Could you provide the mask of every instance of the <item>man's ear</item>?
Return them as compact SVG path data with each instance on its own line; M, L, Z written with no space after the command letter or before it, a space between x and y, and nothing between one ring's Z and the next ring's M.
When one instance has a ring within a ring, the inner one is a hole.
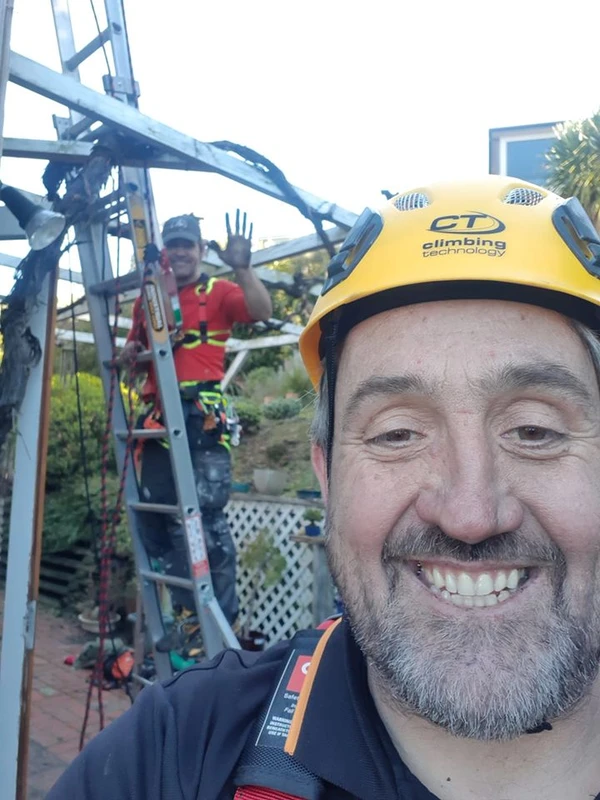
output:
M327 461L326 456L321 446L312 443L311 448L311 459L314 471L321 487L322 498L325 503L327 502L328 490Z

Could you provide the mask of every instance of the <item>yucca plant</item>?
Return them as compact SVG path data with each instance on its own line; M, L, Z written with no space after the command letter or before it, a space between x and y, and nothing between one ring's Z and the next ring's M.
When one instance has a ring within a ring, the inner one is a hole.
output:
M571 121L560 124L555 129L556 141L547 154L548 176L547 187L565 197L575 196L579 199L597 229L600 230L600 110L590 118L578 121Z

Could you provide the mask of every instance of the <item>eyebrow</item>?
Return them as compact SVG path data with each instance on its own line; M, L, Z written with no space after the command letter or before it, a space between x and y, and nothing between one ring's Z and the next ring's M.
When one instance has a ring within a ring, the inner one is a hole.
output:
M426 381L415 374L407 373L403 375L389 376L375 376L362 381L351 395L344 409L343 422L344 427L365 401L376 396L400 396L408 394L414 394L431 397L436 394L436 384Z
M491 374L483 378L480 384L483 389L490 393L532 388L548 388L587 406L592 405L596 400L584 382L565 366L551 362L539 362L535 364L510 364L504 367L496 374Z
M489 394L504 393L517 390L540 388L550 389L587 407L597 402L583 381L563 365L550 362L540 362L536 364L509 364L496 373L491 373L481 379L478 384L483 391ZM344 410L343 426L347 425L351 418L366 400L378 396L386 396L419 395L431 398L441 393L442 389L438 381L427 381L412 372L401 375L391 376L374 376L360 383L350 397Z

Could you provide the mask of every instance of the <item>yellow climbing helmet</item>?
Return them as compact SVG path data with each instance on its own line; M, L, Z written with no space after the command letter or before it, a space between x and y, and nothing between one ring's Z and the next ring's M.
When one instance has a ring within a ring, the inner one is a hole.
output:
M487 176L479 181L433 184L395 195L380 211L365 210L330 263L324 287L300 340L300 352L313 383L317 385L322 372L323 340L329 326L335 321L338 340L352 327L372 315L400 306L434 300L483 298L519 301L553 309L595 328L600 328L600 237L577 199L566 200L542 187L504 176Z

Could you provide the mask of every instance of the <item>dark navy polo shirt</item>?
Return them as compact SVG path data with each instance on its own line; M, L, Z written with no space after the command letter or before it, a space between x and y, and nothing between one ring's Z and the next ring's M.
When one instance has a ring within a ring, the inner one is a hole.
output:
M231 778L253 723L271 694L289 644L281 643L261 654L227 650L211 661L183 671L169 681L142 690L132 708L91 741L47 796L47 800L218 800L231 800L236 792ZM312 772L325 781L325 800L437 800L403 765L377 713L368 688L365 663L345 621L333 631L318 668L294 756Z

